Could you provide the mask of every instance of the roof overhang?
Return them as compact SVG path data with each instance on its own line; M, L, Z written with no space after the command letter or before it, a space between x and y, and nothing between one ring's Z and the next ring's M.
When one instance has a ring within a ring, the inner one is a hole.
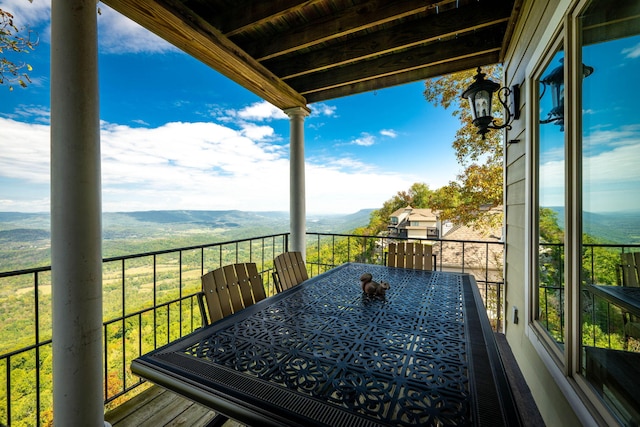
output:
M282 110L312 103L425 79L480 66L501 62L513 29L522 0L304 0L257 1L237 0L103 0L106 4Z

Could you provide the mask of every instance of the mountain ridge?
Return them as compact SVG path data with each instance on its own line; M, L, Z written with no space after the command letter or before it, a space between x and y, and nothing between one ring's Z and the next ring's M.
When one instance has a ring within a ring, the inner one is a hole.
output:
M138 237L143 230L147 234L153 234L154 229L165 235L167 231L192 233L199 229L203 232L214 230L239 230L245 227L255 230L262 228L269 233L288 232L289 224L289 213L282 211L202 210L151 210L149 211L115 212L103 212L103 238L107 240L114 238L121 239L127 236ZM0 212L0 241L28 241L32 239L42 240L50 237L50 214L44 213ZM307 216L307 229L311 232L346 232L368 224L370 214L374 209L363 209L351 214L320 214Z

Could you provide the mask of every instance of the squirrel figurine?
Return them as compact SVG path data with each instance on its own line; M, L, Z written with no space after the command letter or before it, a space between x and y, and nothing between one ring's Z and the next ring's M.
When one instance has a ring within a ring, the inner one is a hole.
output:
M370 296L384 296L386 292L390 287L389 283L384 281L379 282L373 281L373 276L369 273L365 273L360 277L361 287L363 292Z

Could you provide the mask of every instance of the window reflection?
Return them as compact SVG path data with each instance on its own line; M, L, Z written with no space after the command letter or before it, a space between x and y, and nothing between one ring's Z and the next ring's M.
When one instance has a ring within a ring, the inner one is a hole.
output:
M560 49L550 61L546 69L541 73L542 77L539 81L539 99L540 121L538 136L538 175L538 288L537 319L541 327L546 330L554 342L561 348L564 343L565 310L564 305L565 290L564 269L564 242L565 166L564 133L558 131L557 127L544 125L551 122L547 117L551 115L550 111L555 111L555 118L561 118L559 123L562 127L564 114L564 102L559 103L557 85L552 86L552 90L546 90L551 81L542 82L548 76L556 74L565 53ZM563 109L561 113L557 114L559 108Z
M638 263L640 257L640 121L634 102L640 89L637 77L640 73L640 19L638 14L639 4L634 1L615 2L615 6L605 1L592 1L579 19L583 43L581 54L583 62L594 66L597 72L582 81L582 250L583 260L581 280L582 334L582 372L603 401L623 425L640 425L640 333L640 291L638 275Z

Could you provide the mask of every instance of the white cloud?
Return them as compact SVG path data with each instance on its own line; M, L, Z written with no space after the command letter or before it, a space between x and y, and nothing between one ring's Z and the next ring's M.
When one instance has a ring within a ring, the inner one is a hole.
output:
M50 152L49 125L29 124L10 119L0 118L0 173L2 177L21 180L31 184L41 184L49 182L50 168L49 164ZM0 198L4 197L0 193Z
M361 146L371 146L375 144L375 137L367 133L362 133L360 137L355 139L351 142L351 144Z
M384 129L380 131L380 133L381 135L392 138L396 138L398 136L396 131L389 129Z
M636 124L632 125L628 125L613 129L607 129L605 125L590 131L587 138L584 139L584 144L592 147L601 146L605 147L608 146L633 145L637 144L640 139L640 124Z
M256 125L252 123L241 123L242 129L241 134L255 141L263 141L267 140L274 139L275 135L275 132L273 128L269 126L262 126Z
M133 127L103 122L101 134L103 211L182 209L212 209L269 210L287 211L289 207L289 162L287 148L262 141L272 136L263 125L237 130L215 123L168 123L157 128ZM390 174L353 159L341 158L308 158L306 164L307 194L307 213L350 213L360 209L379 206L399 188L407 188L416 180L396 174ZM26 189L19 200L13 196L17 189L0 188L0 210L47 211L50 168L49 154L50 138L48 125L26 123L0 117L0 179L8 180Z
M20 28L26 26L31 28L50 20L51 2L50 0L35 0L31 1L25 0L2 0L0 3L0 8L12 14L15 20L15 24Z
M178 51L178 49L161 38L107 6L101 3L99 6L98 25L99 44L101 52L112 54L141 53L162 53L172 51Z
M640 57L640 43L639 43L634 46L629 48L622 49L622 53L626 58L633 59Z
M307 182L306 200L307 204L307 212L350 213L365 208L378 208L391 196L397 193L398 189L408 188L416 181L398 174L373 171L369 168L341 170L329 168L316 164L307 164L306 176Z
M241 119L259 121L267 121L281 119L288 119L288 116L280 109L265 101L259 101L236 112L230 109L229 113L236 116Z
M311 112L311 116L325 116L332 117L336 116L336 111L337 107L333 106L323 103L316 103L311 105L310 106Z
M21 104L15 108L13 113L0 113L4 117L17 120L26 120L33 122L44 124L48 124L50 120L50 112L48 107L40 105L27 105Z
M640 191L640 168L636 165L640 164L640 126L636 125L621 126L618 130L601 130L590 132L588 138L584 138L585 150L585 156L583 160L584 209L592 212L617 211L636 209L640 208L640 202L636 196ZM540 166L540 186L544 189L541 193L541 204L545 206L564 205L564 176L565 162L553 155Z

